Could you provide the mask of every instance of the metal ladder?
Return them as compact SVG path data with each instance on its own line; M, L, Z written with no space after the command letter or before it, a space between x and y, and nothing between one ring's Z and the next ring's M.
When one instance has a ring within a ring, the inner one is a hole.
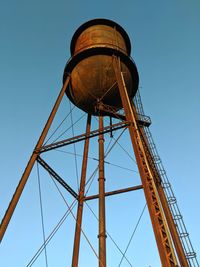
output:
M152 135L149 129L149 128L144 126L143 128L153 160L154 160L155 166L158 172L161 179L161 184L165 193L169 207L171 211L181 242L185 253L188 264L191 267L200 267L199 263L198 263L196 254L194 250L188 233L185 224L183 220L183 216L181 215L180 210L178 206L177 201L166 173L154 142L153 139ZM137 113L145 117L139 90L138 90L133 100Z

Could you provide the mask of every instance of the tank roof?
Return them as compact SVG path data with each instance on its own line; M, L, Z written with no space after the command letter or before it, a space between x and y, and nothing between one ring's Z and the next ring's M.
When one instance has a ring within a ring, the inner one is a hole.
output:
M75 32L72 38L70 47L71 55L75 54L74 53L74 52L76 41L80 34L86 29L91 26L96 25L105 25L113 27L116 27L117 31L119 31L123 37L125 41L127 49L127 52L130 56L131 50L131 45L129 37L125 30L118 24L115 22L111 20L99 18L100 19L96 19L90 20L81 25Z

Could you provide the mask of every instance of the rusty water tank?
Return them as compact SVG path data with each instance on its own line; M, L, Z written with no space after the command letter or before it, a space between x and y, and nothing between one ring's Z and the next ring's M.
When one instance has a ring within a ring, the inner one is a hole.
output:
M64 82L68 73L71 73L71 80L66 92L70 100L77 106L85 112L95 115L103 114L96 109L99 102L112 107L116 110L122 108L119 92L113 67L113 56L120 57L122 71L124 75L125 82L129 96L133 98L138 88L139 79L136 66L130 56L131 48L130 40L124 29L119 25L111 20L103 19L96 19L87 22L80 26L73 35L71 43L71 58L67 63L64 71L63 82Z

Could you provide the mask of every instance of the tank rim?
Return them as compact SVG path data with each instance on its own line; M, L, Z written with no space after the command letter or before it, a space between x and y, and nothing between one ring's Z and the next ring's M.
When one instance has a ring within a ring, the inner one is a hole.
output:
M90 20L84 23L77 29L72 37L70 48L71 54L73 57L75 48L76 41L82 32L89 27L95 25L105 25L109 26L116 27L119 32L120 32L124 39L126 44L127 50L128 55L130 55L131 51L131 44L130 39L127 33L123 28L122 26L121 26L117 23L113 21L108 19L99 18L97 19Z

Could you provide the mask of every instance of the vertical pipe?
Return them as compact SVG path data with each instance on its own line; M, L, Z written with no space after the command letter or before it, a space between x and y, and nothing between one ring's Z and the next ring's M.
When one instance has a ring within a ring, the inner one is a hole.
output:
M4 235L11 218L25 186L33 166L36 160L40 149L47 135L49 129L51 125L59 106L70 80L70 76L68 76L60 92L53 108L48 119L40 137L36 146L25 169L23 174L14 194L6 212L2 220L0 228L0 243L2 240Z
M89 145L89 141L90 139L89 138L85 140L83 157L82 168L80 184L79 197L78 201L77 216L76 227L75 231L74 244L72 260L72 267L78 267L78 263L80 246L81 229L82 223L83 209L84 199L85 187L86 177L87 167L88 157ZM86 129L86 135L90 133L91 123L91 116L92 115L88 114Z
M99 236L98 234L99 242L99 267L106 267L106 236L105 217L105 183L104 164L104 135L100 134L98 139L99 145L99 180L98 178L99 184ZM104 126L103 123L103 118L101 115L99 118L99 130L102 130Z

